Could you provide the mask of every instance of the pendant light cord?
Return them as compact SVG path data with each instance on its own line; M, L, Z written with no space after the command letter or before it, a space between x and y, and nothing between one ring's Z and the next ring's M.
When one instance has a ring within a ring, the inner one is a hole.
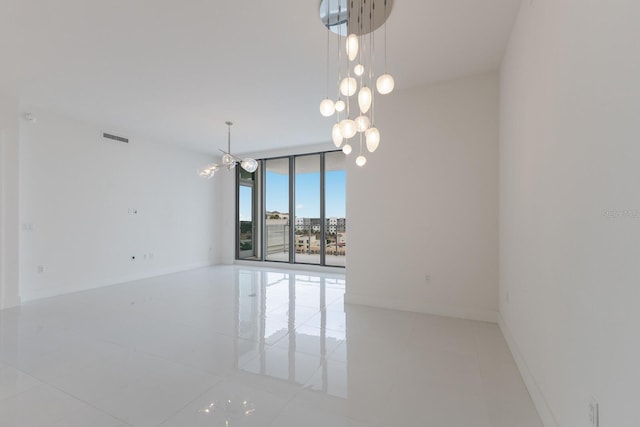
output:
M336 100L341 100L340 85L342 79L341 74L341 64L342 52L340 46L341 39L342 35L342 25L338 23L337 51L338 52L337 69L338 74L337 87L337 96ZM336 19L336 23L340 22L342 10L341 6L342 6L340 1L338 1L338 14ZM336 111L336 115L337 123L341 122L340 121L340 116L341 112Z
M385 11L384 24L384 52L385 60L384 64L385 74L387 73L387 23L388 17L387 0L384 0Z
M372 29L369 34L371 39L370 46L371 57L370 76L370 83L373 88L374 86L374 75L375 53L375 36ZM375 119L375 88L372 92L371 120L371 127L374 127ZM373 0L371 7L372 8L370 22L372 27L375 14L375 0Z
M351 83L350 76L349 57L348 52L345 47L346 69L346 75L349 80L347 80L347 84L348 92L350 89L350 81ZM347 7L347 24L346 33L347 39L350 34L349 26L351 17L351 12L353 5L351 3L351 7ZM350 114L350 96L345 95L346 99L346 110L345 119L350 119L351 115Z
M326 93L328 99L329 97L329 68L330 68L329 64L330 46L330 2L331 1L327 0L327 24L326 22L327 30L327 39L326 62Z

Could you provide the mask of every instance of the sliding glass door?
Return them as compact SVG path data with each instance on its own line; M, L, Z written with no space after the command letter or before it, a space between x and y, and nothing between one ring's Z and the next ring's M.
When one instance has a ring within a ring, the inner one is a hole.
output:
M290 262L290 219L289 210L290 199L289 195L290 189L289 171L290 167L290 161L288 157L282 158L265 160L265 203L266 209L265 213L266 247L265 257L267 261Z
M257 214L259 209L257 183L257 173L249 173L238 167L237 210L237 259L260 259L259 231L260 225Z
M237 259L335 266L346 266L346 234L345 193L346 177L343 152L329 152L260 160L258 170L252 175L241 169L237 174Z
M345 164L345 155L341 152L331 152L325 154L325 178L324 182L325 198L325 264L333 266L346 266L346 205L345 182L346 177Z
M299 156L295 158L295 263L320 264L321 260L322 237L320 204L321 192L320 154L313 155Z

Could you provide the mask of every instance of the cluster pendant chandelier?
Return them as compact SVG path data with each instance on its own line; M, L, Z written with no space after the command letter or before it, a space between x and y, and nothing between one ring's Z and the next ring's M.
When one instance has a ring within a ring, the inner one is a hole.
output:
M231 126L234 124L230 121L225 122L228 128L228 142L227 151L219 149L223 154L222 159L222 166L214 163L206 166L198 171L199 175L200 176L207 179L211 179L219 169L223 168L229 171L233 170L238 163L245 171L252 173L256 171L258 167L258 162L252 158L247 158L241 159L231 154Z
M386 37L386 22L393 4L393 0L320 0L320 16L323 23L327 28L327 96L320 104L320 114L325 117L337 116L332 129L332 138L334 145L348 155L353 151L352 138L359 137L359 154L356 159L356 164L361 167L366 164L363 146L372 153L378 148L380 141L380 132L375 125L375 96L374 85L380 95L392 93L394 86L394 80L387 70ZM338 67L338 88L336 101L329 97L329 84L330 30L338 35L337 63ZM384 72L376 78L374 73L375 49L374 31L384 24Z

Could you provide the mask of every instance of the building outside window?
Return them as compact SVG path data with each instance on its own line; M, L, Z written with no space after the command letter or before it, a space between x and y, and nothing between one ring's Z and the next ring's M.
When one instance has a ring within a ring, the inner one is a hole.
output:
M343 152L327 152L304 155L291 156L259 160L259 169L251 175L239 168L237 173L236 258L245 260L268 261L335 266L346 266L346 201L345 197L346 175Z

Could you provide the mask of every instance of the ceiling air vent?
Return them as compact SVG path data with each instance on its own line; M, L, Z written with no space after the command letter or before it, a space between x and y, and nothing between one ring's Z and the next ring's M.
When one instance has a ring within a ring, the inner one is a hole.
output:
M102 134L103 139L104 138L126 143L129 143L129 139L124 137L119 136L112 134L104 132Z

